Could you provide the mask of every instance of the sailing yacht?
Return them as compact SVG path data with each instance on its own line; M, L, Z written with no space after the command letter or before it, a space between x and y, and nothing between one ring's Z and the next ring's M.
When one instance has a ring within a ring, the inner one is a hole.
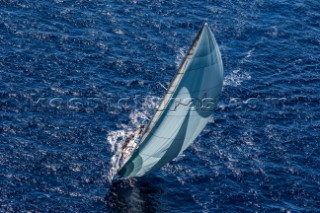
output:
M193 43L181 64L167 91L149 124L144 130L136 147L127 156L117 174L122 177L140 177L150 173L160 168L172 160L186 149L192 143L205 127L209 120L216 106L217 101L222 89L223 79L223 65L219 48L214 36L207 24L204 24L198 33Z

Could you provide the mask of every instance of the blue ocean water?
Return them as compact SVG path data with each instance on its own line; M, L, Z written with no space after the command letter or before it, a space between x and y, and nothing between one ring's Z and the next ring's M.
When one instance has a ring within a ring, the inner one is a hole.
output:
M109 1L93 0L89 1L53 0L0 0L0 203L2 212L17 212L21 211L42 212L216 212L320 212L320 106L320 11L320 4L318 0L294 1L283 0L195 1L149 1L129 0ZM220 46L225 69L224 87L216 112L199 138L183 154L160 170L147 177L112 183L113 157L121 140L142 124L147 123L164 93L183 57L204 21L209 23Z

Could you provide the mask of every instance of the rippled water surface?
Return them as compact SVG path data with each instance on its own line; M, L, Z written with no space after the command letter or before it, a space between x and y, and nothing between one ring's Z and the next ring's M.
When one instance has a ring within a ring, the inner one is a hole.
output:
M98 212L208 212L220 211L235 212L315 212L320 211L320 106L320 11L320 4L318 0L298 1L273 0L233 1L153 1L49 0L45 1L9 0L0 0L0 193L1 212L31 211ZM199 138L183 154L160 170L147 177L118 182L111 184L111 178L114 167L112 158L123 138L148 121L196 34L205 21L213 30L220 46L225 70L224 88L216 112Z

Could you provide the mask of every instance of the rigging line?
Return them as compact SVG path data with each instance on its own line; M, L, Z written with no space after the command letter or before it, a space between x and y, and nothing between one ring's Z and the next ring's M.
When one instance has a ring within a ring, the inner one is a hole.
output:
M160 83L162 82L158 82L158 83L163 89L167 91L167 88L162 84Z

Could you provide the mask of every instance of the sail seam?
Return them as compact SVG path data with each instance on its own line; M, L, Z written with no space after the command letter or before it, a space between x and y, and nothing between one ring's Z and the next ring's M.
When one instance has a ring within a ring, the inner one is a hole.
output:
M198 90L193 90L189 92L182 92L178 94L191 94L197 92L205 91L209 90L219 87L223 86L221 85L223 84L218 84L218 85L204 89Z

